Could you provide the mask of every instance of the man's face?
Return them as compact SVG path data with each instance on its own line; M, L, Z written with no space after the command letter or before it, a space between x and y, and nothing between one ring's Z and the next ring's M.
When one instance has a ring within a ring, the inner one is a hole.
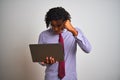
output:
M57 34L58 34L62 32L64 28L64 21L62 20L52 20L51 22L52 30Z

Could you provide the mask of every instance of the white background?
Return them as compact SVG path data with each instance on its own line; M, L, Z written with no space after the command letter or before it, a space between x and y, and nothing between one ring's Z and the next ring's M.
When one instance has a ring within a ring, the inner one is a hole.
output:
M77 72L78 80L120 80L120 37L119 33L120 21L120 0L0 0L0 80L44 80L44 69L46 68L41 66L37 63L33 63L31 57L29 46L30 43L37 43L38 41L38 37L40 33L41 32L46 29L46 26L44 21L44 17L46 13L50 8L58 6L62 6L63 7L71 14L73 26L78 27L82 30L92 45L92 52L89 54L85 54L78 46L77 55Z

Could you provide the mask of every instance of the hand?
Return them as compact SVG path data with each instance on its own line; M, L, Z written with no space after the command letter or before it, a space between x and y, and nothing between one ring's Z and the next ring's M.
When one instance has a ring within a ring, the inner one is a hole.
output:
M64 24L65 28L69 31L75 36L79 35L78 34L78 33L74 27L72 25L70 21L71 20L66 20Z
M69 31L72 31L73 29L73 27L70 21L71 20L66 20L64 24L65 28Z
M46 63L47 64L51 64L56 63L56 60L52 57L46 57L45 62L41 62L42 66L43 65Z

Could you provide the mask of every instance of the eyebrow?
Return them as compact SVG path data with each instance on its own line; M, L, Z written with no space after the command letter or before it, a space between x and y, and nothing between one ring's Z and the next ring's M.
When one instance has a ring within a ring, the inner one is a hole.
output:
M62 25L63 24L58 24L56 25L51 24L54 28L54 26L58 26L58 27Z

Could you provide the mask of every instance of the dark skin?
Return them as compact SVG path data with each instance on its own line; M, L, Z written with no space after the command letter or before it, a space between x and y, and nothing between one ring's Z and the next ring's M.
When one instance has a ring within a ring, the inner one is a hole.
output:
M62 21L64 20L52 20L51 22L52 30L56 33L54 34L59 34L60 33L65 29L66 29L72 33L74 35L72 36L77 36L78 34L77 30L73 27L70 21L71 20ZM48 64L52 64L58 62L53 58L55 57L50 56L52 57L46 57L45 62L41 62L41 64L43 64L47 63Z

